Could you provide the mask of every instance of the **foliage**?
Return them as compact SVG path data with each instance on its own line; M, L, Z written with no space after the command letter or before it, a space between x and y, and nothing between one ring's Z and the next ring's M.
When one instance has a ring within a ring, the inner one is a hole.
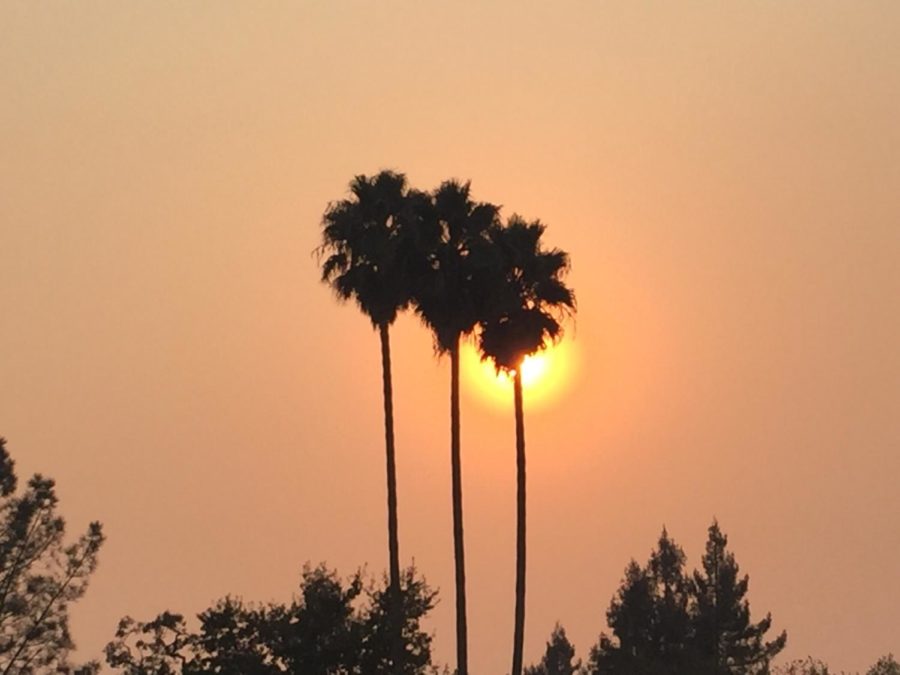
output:
M559 249L545 250L540 240L546 228L540 221L528 222L514 214L504 227L496 223L487 230L495 263L488 266L491 281L485 285L485 311L479 322L478 341L483 360L493 360L496 369L514 373L514 402L516 426L516 571L512 675L522 675L525 613L526 533L526 465L521 364L525 357L546 347L547 343L558 340L562 334L561 317L575 308L574 294L563 282L562 278L569 268L569 256Z
M770 662L786 645L786 632L782 633L770 642L765 642L764 637L771 627L771 614L756 624L751 622L749 603L745 597L749 583L749 575L741 577L733 553L726 551L727 539L715 520L709 528L705 554L702 559L703 571L695 571L693 576L695 601L693 611L694 641L704 672L727 675L731 673L766 673Z
M56 512L58 503L54 481L37 474L32 477L21 495L16 495L17 481L12 460L5 446L5 439L0 438L0 566L0 673L23 675L48 671L69 672L74 668L68 661L68 654L74 647L69 628L68 611L70 604L84 596L90 576L96 568L98 551L104 539L100 523L90 523L86 533L72 544L64 544L65 522ZM93 665L81 667L81 672L91 672Z
M430 588L423 579L417 577L414 568L408 568L401 574L400 625L395 627L391 625L390 597L385 587L367 589L368 606L359 618L361 626L360 672L366 674L414 675L421 673L430 672L432 636L422 629L421 621L436 604L437 593ZM402 660L396 667L391 667L390 638L393 629L400 635Z
M691 630L689 609L691 583L684 573L685 554L664 529L646 567L642 568L633 559L627 566L623 582L607 613L607 621L616 639L601 634L599 642L591 651L587 669L589 674L614 673L648 673L691 672L690 634Z
M114 640L106 646L106 663L126 675L273 675L300 673L312 675L376 675L392 673L415 675L433 672L431 664L431 636L421 629L421 619L434 607L436 595L412 568L405 571L401 580L402 622L398 632L402 640L403 661L396 670L391 664L391 637L393 633L386 579L381 587L367 586L359 573L344 582L333 571L320 567L304 569L299 596L287 604L249 605L238 599L225 598L198 616L200 625L197 633L189 630L182 615L165 611L149 622L138 622L128 617L121 621Z
M329 205L323 217L321 243L317 251L322 261L322 281L330 285L341 300L354 299L375 326L390 325L400 311L407 306L413 293L410 266L419 259L413 222L424 213L418 205L427 198L420 193L409 190L405 176L391 171L383 171L372 177L358 175L350 183L350 197Z
M812 657L807 657L806 659L800 660L795 660L778 667L774 671L776 675L837 675L830 672L828 666L821 661Z
M329 205L322 219L322 240L317 252L322 262L321 280L330 285L340 300L353 299L379 332L381 341L388 514L388 536L391 612L396 614L401 604L396 464L393 424L393 399L389 329L400 311L407 307L414 295L414 279L422 274L416 266L423 264L420 221L427 215L430 196L409 189L405 176L391 171L382 171L374 177L358 175L350 183L351 197ZM400 635L391 635L392 654L391 662L398 663L404 658ZM395 631L399 628L401 618L395 615L390 622Z
M523 358L544 348L548 341L555 341L562 337L561 317L575 309L575 295L561 280L570 267L568 254L559 249L544 250L541 238L547 227L539 221L528 222L517 215L512 215L505 227L495 226L490 229L489 234L497 258L494 281L488 287L488 308L485 317L480 323L479 345L484 359L491 358L498 369L515 370Z
M772 671L774 675L851 675L843 672L839 673L831 671L825 662L810 656L805 659L798 659L779 666ZM866 671L866 675L900 675L900 665L891 654L883 656L872 666Z
M436 351L444 353L454 349L460 336L469 334L486 313L485 303L497 259L488 236L490 229L499 225L499 207L489 203L471 201L470 184L450 180L442 183L427 202L420 202L422 216L419 220L419 255L423 258L416 267L419 271L414 280L415 311L434 334Z
M685 667L690 664L692 629L689 608L691 597L692 585L684 570L686 558L683 551L668 534L664 527L657 548L651 555L648 566L650 575L651 591L654 601L654 610L651 616L651 637L658 651L659 657L669 665Z
M474 202L470 196L470 184L447 180L426 199L419 201L418 248L419 263L412 268L419 271L413 275L415 311L432 333L436 352L451 355L451 467L455 584L457 667L459 675L468 675L468 635L466 607L459 399L459 344L461 336L470 334L484 315L488 284L492 278L496 259L487 235L490 228L498 224L499 207L491 204Z
M726 550L727 540L715 521L709 529L709 536L702 562L703 570L689 576L684 573L685 555L664 529L646 567L642 567L632 560L626 569L623 581L607 612L607 620L613 636L602 634L590 653L586 671L590 675L633 673L637 675L675 674L698 675L764 675L769 673L771 660L784 648L787 636L784 632L768 643L763 638L772 625L770 616L757 623L750 622L749 604L745 598L749 581L747 576L740 577L733 554Z
M575 649L568 639L564 629L557 623L546 646L545 654L538 665L525 668L525 675L575 675L581 667L581 662L575 659Z
M866 675L900 675L900 664L894 659L893 654L889 654L882 657L867 671Z

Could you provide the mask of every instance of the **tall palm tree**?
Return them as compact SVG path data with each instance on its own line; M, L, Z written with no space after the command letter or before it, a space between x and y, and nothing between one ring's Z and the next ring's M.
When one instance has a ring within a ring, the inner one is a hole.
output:
M317 251L322 262L322 281L330 285L340 300L353 299L379 332L381 345L387 485L389 568L389 587L394 611L391 624L399 628L400 579L396 473L389 327L411 300L410 263L415 246L411 221L420 210L416 206L422 195L408 189L405 175L390 171L383 171L371 178L360 174L350 181L350 197L330 204L323 215L321 243ZM396 667L401 658L399 633L393 636L394 652L392 656Z
M461 338L471 333L484 314L484 301L492 260L487 232L498 223L499 207L492 204L474 202L470 197L470 182L446 181L435 191L429 212L422 219L420 242L427 261L422 267L424 273L417 279L415 297L416 311L433 333L436 352L449 355L451 364L450 403L450 418L453 533L455 566L456 603L457 675L468 675L467 654L467 633L460 438L459 373L459 353Z
M486 319L480 322L479 343L483 359L492 359L497 370L513 373L516 439L517 487L516 587L512 675L522 675L525 607L526 532L526 485L524 419L521 365L525 357L539 351L562 336L561 318L575 311L575 296L561 279L569 268L569 255L560 249L544 250L540 240L546 228L540 221L528 222L514 214L505 227L491 227L490 235L497 257L496 282L493 286L490 310Z

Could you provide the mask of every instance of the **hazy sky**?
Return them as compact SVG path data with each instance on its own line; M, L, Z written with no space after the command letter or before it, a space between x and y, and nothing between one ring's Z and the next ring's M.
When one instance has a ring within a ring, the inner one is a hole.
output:
M555 621L561 620L582 656L605 626L605 611L630 557L645 561L664 523L696 567L710 520L717 516L750 583L751 608L789 632L787 657L818 656L835 668L863 669L889 650L900 653L900 308L900 4L893 2L581 2L529 3L0 3L0 428L23 476L39 470L55 478L72 535L99 518L109 536L88 595L74 609L74 635L84 656L97 655L125 613L145 619L166 608L194 614L228 592L253 600L288 599L305 561L326 561L344 573L387 566L378 335L352 306L339 306L318 279L314 256L322 211L355 174L395 168L426 189L449 177L471 179L475 197L548 223L547 241L571 252L579 311L571 345L578 366L556 402L527 410L529 541L526 661L536 660ZM444 598L432 617L438 661L451 662L454 654L448 410L449 368L433 356L430 337L408 316L394 330L401 557L415 562ZM511 409L484 403L468 377L463 403L463 456L472 667L478 674L505 673L511 653L514 557L514 429Z

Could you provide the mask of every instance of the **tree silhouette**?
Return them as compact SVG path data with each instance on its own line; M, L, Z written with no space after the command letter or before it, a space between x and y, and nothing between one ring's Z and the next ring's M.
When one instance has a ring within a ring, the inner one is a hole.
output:
M717 675L729 675L733 673L767 673L771 661L786 645L786 632L782 633L769 643L764 641L765 633L771 628L771 614L756 624L751 622L749 603L745 598L749 583L748 575L739 576L739 567L732 553L726 550L727 539L715 520L709 527L705 554L702 559L702 569L694 572L695 603L693 608L694 642L702 664L702 672Z
M516 597L515 606L512 675L521 675L524 634L526 546L526 489L524 420L521 367L524 358L545 348L548 342L558 340L562 336L561 315L575 309L574 293L561 281L569 266L569 256L559 249L543 250L541 240L546 227L538 221L529 222L513 214L505 227L493 226L489 232L496 257L493 283L489 285L489 308L485 319L480 322L479 344L483 359L493 360L496 368L513 374L516 433L517 493Z
M404 175L389 171L383 171L373 177L357 175L350 183L350 197L330 204L324 214L322 224L322 240L318 252L322 262L322 281L330 285L341 300L353 299L379 332L381 345L387 484L389 568L390 590L399 604L399 557L397 497L389 327L411 300L412 289L410 265L416 249L413 237L415 229L409 222L419 210L415 208L419 193L410 192Z
M539 665L525 668L525 675L574 675L579 671L581 666L580 661L575 660L575 648L568 639L564 629L557 623L546 646L545 653Z
M139 622L127 617L121 620L114 640L105 647L107 664L125 675L284 675L300 673L307 675L424 675L431 672L431 636L421 629L421 620L434 607L436 595L411 567L401 573L401 614L399 631L395 630L389 587L367 587L360 573L343 582L334 571L321 566L304 569L299 597L288 604L250 605L237 598L226 598L199 614L200 628L196 633L189 630L183 616L167 611L148 622ZM393 635L401 635L401 661L393 660Z
M468 675L464 540L463 533L462 478L460 440L460 394L459 353L461 337L471 333L485 312L484 302L493 262L487 231L497 224L499 207L492 204L473 202L470 197L470 184L447 180L435 192L420 238L426 263L420 267L424 271L416 280L415 303L417 313L433 333L435 346L439 354L449 354L451 366L450 417L453 534L455 563L457 668L458 675Z
M370 587L367 591L367 607L361 616L361 647L359 651L359 675L419 675L433 670L431 663L431 650L432 636L423 630L421 624L422 620L435 605L437 595L411 566L401 574L400 603L400 613L390 612L390 599L383 589ZM384 638L395 634L401 637L400 660L394 659L389 651L390 641ZM399 616L399 626L392 623L398 620Z
M826 663L811 656L801 660L797 659L777 667L771 672L775 675L851 675L848 673L831 671ZM865 675L900 675L900 665L891 654L883 656L872 666L866 671Z
M628 564L623 582L607 613L607 619L616 641L603 634L591 653L587 669L589 674L624 673L693 673L690 655L690 617L688 611L690 599L690 581L684 574L685 555L664 529L646 567L642 568L633 560Z
M100 524L96 522L90 524L87 531L74 544L64 545L65 522L55 511L58 503L54 481L37 474L32 477L22 495L16 496L17 481L13 461L5 447L6 441L0 437L0 575L0 674L30 675L34 673L71 670L67 655L74 647L69 630L68 613L69 605L84 595L90 576L96 568L98 551L104 539ZM82 672L90 672L94 669L87 665Z
M794 660L775 669L774 672L778 675L839 675L831 672L826 664L819 660L808 656L805 660Z
M900 675L900 664L894 659L893 654L889 654L882 657L867 671L866 675Z
M725 552L726 539L714 521L709 530L710 535L703 561L703 572L697 571L690 577L684 573L685 554L664 528L656 549L643 569L633 559L626 569L625 576L607 612L607 622L614 636L602 635L591 651L585 673L589 675L631 674L640 675L767 675L772 658L783 649L786 639L785 632L768 643L763 639L771 624L771 616L756 624L749 621L749 605L744 598L749 578L739 579L733 555Z
M600 635L599 642L591 650L585 672L589 675L636 673L641 674L652 673L652 655L655 649L652 622L654 599L650 574L632 559L626 568L623 581L607 612L607 622L615 637L616 641L604 633Z
M654 610L651 616L651 637L657 651L656 656L669 666L687 671L691 665L690 643L692 630L688 608L691 601L692 588L690 579L685 573L684 567L686 558L682 549L669 535L665 526L659 538L656 550L652 552L648 565L649 577L652 585L651 589L654 599Z

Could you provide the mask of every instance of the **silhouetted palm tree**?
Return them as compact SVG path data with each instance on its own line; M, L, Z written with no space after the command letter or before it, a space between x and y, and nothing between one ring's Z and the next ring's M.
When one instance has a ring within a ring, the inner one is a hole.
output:
M350 182L350 198L329 204L322 221L322 241L317 253L324 259L322 266L322 281L329 284L341 300L353 299L379 332L381 344L387 484L389 563L389 589L392 597L398 601L400 579L395 456L389 327L411 300L410 262L416 246L411 221L419 210L415 207L422 195L408 189L405 175L383 170L374 177L359 175ZM401 618L395 613L392 624L399 627ZM394 654L395 663L399 662L400 654Z
M485 284L489 282L493 261L487 236L488 229L497 225L499 207L492 204L473 202L470 197L470 184L447 180L435 192L429 213L422 218L421 241L427 260L424 273L416 282L416 311L433 333L438 354L449 354L451 365L450 399L452 500L456 593L457 675L468 675L467 658L467 632L460 443L459 374L459 353L461 337L470 334L484 314Z
M569 256L560 249L543 250L540 239L546 227L538 221L528 222L513 214L506 227L492 227L489 233L498 257L497 276L491 295L491 307L488 318L480 322L479 343L483 359L493 359L496 368L513 374L516 433L517 483L516 592L512 675L521 675L524 633L526 540L525 443L522 386L522 362L526 356L539 351L562 336L561 317L575 311L575 296L562 280L569 267Z

